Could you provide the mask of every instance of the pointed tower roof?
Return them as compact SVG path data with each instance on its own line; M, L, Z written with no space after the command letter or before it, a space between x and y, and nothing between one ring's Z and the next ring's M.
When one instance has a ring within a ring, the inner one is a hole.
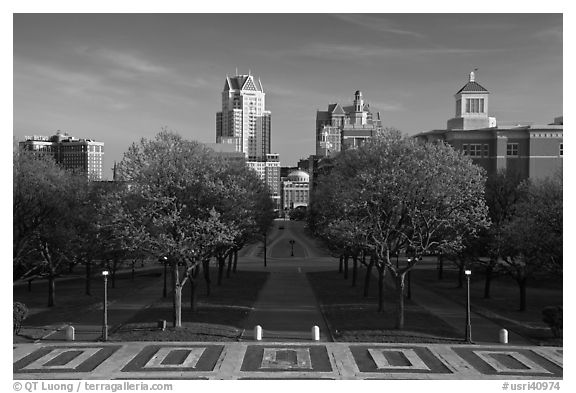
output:
M456 94L459 94L464 92L466 93L477 92L481 92L488 93L488 90L486 89L475 81L475 73L473 70L470 74L469 78L469 82L460 89Z
M345 113L343 109L340 105L341 104L335 103L337 104L330 104L328 108L328 112L332 113L330 114L341 115L345 115Z

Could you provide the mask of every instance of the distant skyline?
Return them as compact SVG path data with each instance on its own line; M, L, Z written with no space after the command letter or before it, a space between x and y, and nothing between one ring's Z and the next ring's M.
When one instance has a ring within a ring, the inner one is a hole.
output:
M152 139L164 126L188 139L214 143L216 134L215 113L221 109L221 95L226 75L250 72L261 80L266 96L266 106L272 113L272 152L278 152L283 166L292 166L315 151L315 111L325 110L330 103L351 104L355 90L360 90L374 112L380 110L383 126L397 128L409 135L445 126L448 119L454 116L454 93L467 82L469 72L477 67L476 80L490 91L490 116L496 117L499 123L529 123L546 124L563 115L562 14L166 14L14 14L13 61L14 137L20 139L26 135L50 135L59 130L81 138L91 138L105 143L104 178L111 178L113 162L121 160L129 145L143 137Z

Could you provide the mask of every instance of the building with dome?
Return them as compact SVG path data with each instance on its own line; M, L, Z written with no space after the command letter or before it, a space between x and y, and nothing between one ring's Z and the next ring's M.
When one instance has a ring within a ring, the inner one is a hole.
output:
M376 135L382 129L382 125L379 111L375 115L371 112L369 104L365 102L361 91L357 90L354 95L353 105L347 106L341 106L339 103L329 104L327 111L317 111L316 120L316 156L323 157L334 155L342 150L361 146L366 140L371 138Z
M485 169L488 175L492 175L502 171L513 172L522 178L538 179L551 176L563 168L563 117L557 117L550 124L515 124L510 126L498 124L496 118L489 116L489 91L477 82L475 72L471 72L467 83L455 93L455 116L447 121L447 129L437 129L420 133L414 136L420 141L436 143L441 142L447 143L471 158L473 162Z
M282 210L293 209L302 206L307 207L309 202L309 187L310 177L307 172L300 170L294 170L289 173L287 177L282 179Z

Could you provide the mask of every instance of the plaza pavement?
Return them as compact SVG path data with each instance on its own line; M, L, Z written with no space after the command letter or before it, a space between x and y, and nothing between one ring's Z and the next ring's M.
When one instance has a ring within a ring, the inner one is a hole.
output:
M45 339L35 343L13 344L14 379L293 379L535 379L562 378L563 349L559 347L536 347L511 332L508 345L497 344L500 326L477 314L472 313L472 332L475 345L441 344L404 344L334 343L306 278L306 271L331 270L336 267L336 260L329 257L309 239L302 235L300 223L286 222L282 231L277 225L270 237L267 268L262 267L261 248L253 247L243 251L239 265L246 270L267 270L270 275L245 323L245 330L239 343L151 342L103 343L95 342L100 332L96 323L92 335L81 336L82 342L49 342ZM413 283L413 300L457 329L463 329L463 307ZM135 311L158 297L157 287L130 306ZM263 327L263 342L254 342L252 329L256 324ZM311 327L320 326L320 342L311 341ZM290 255L289 240L295 240L294 256ZM120 323L122 318L118 314L114 323ZM60 338L57 334L50 336L52 340Z

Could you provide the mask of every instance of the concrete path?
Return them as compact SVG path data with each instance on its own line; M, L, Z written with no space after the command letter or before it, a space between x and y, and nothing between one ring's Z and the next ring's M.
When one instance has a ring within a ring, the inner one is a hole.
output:
M268 261L266 269L261 263L251 265L250 270L265 270L271 274L260 293L252 311L245 322L245 331L242 339L253 339L253 328L257 325L263 327L263 341L299 341L311 339L313 325L320 327L320 341L331 341L328 329L313 292L306 277L306 272L332 268L333 265L315 261L307 256L319 254L303 237L301 231L291 229L297 225L302 225L302 223L285 222L279 221L276 228L281 226L285 229L277 229L268 247ZM292 247L290 240L295 242Z
M557 380L563 377L563 348L544 347L413 344L329 343L288 343L283 342L257 343L127 342L129 343L16 344L13 351L13 379L18 380L38 379L77 380L95 380L134 379L138 380L245 379L379 379L503 380L535 379L540 380Z

